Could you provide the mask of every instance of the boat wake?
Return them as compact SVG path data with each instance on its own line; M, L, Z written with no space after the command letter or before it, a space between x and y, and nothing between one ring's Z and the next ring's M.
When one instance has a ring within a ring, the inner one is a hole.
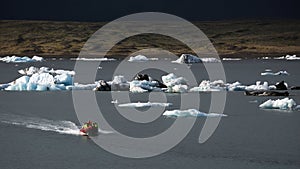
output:
M77 136L82 135L80 131L81 126L77 126L74 122L70 121L58 121L40 118L34 117L30 117L15 115L2 115L4 114L0 115L0 122L12 125L23 126L27 128L35 129L45 131L55 132L60 134L77 135ZM107 131L99 129L99 134L108 134L112 133L111 131Z

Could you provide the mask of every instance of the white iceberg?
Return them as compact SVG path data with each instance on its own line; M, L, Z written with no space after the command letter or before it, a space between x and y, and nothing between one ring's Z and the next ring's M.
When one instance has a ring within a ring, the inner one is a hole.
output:
M225 117L228 116L224 114L212 113L207 113L201 112L195 109L189 109L187 110L174 110L166 111L162 114L165 116L170 117Z
M292 99L287 98L283 98L283 99L272 100L270 99L266 101L260 105L259 106L260 108L269 109L275 109L290 110L294 107L292 106L296 106L296 104L294 100Z
M1 61L8 63L18 63L33 62L41 61L45 60L43 58L38 56L34 56L31 58L30 58L26 56L22 57L14 56L8 56L0 58L0 62Z
M289 75L290 74L286 71L280 70L282 71L279 71L275 73L270 71L262 72L261 75L264 76L270 75L271 76L285 75Z
M62 74L66 74L74 76L75 75L75 71L67 70L61 70L63 69L54 70L52 67L51 71L48 67L41 67L39 68L32 66L31 67L19 70L18 71L20 74L25 75L31 75L37 73L45 73L60 74L60 75Z
M190 92L203 92L220 91L244 91L246 86L242 85L240 82L228 83L224 83L224 81L220 80L212 81L212 82L208 80L203 80L199 85L198 87L194 87L190 89Z
M163 76L162 75L162 79L163 83L167 86L167 92L171 92L180 93L187 92L188 88L188 86L186 84L186 80L182 77L177 77L175 74L171 73L170 74Z
M114 76L114 78L112 81L108 82L107 82L111 87L112 90L128 90L130 86L130 83L126 80L124 76L120 75Z
M158 60L158 58L147 58L146 56L142 55L136 55L138 56L134 56L130 57L128 61L131 62L145 62L151 60Z
M173 63L177 63L181 64L186 63L209 63L220 62L220 60L215 58L200 58L194 55L188 54L183 54L176 60L171 62Z
M275 59L279 59L279 60L283 59L288 60L300 60L300 57L298 57L295 55L285 55L287 56L277 57L273 58Z
M136 108L149 107L168 107L172 105L172 103L164 103L152 102L154 103L148 102L144 103L138 102L136 103L130 103L120 104L117 106L122 107L132 107Z
M97 87L97 83L89 84L84 84L74 83L74 85L66 86L66 90L92 90Z
M241 58L224 58L221 60L226 61L238 61L243 59Z
M245 90L250 91L260 91L273 90L277 88L274 86L270 86L269 87L268 82L264 82L262 85L260 81L257 81L255 85L250 85L245 87Z
M162 91L164 90L158 87L155 86L158 86L158 82L156 81L150 81L144 80L140 81L136 80L134 80L130 82L130 91L136 93L141 93L151 91Z
M70 58L70 60L83 61L114 61L117 59L111 58Z
M19 78L14 81L9 83L9 85L4 88L4 90L17 91L39 91L58 90L65 90L67 85L72 85L73 83L73 79L70 75L66 74L63 74L54 76L48 73L35 73L31 75L33 76L26 76L26 75Z

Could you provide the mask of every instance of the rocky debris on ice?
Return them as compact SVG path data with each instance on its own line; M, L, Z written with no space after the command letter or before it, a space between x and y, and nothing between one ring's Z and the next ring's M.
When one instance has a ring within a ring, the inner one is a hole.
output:
M173 63L177 63L181 64L186 63L211 63L220 62L220 60L215 58L200 58L194 55L190 54L183 54L176 60L171 62Z

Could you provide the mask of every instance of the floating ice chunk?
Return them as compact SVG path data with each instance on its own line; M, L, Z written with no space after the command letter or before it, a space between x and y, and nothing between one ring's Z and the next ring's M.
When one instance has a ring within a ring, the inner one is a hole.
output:
M163 76L162 75L162 79L163 83L167 86L167 92L187 92L188 86L186 84L186 80L182 77L177 77L175 74L171 73L170 74Z
M37 73L33 74L30 78L28 83L32 83L49 86L49 85L54 84L54 77L48 73L42 73L40 74Z
M224 58L221 60L226 61L235 61L242 60L242 58Z
M300 111L300 105L298 105L293 109L299 111Z
M158 86L158 82L156 81L150 81L144 80L140 81L138 80L134 80L130 82L130 91L133 92L139 93L143 92L154 91L162 91L162 89L155 86Z
M61 75L56 75L54 78L56 84L63 84L67 86L68 85L72 85L73 83L73 78L68 74L59 74Z
M111 58L70 58L70 60L83 61L114 61L117 59Z
M39 68L31 66L31 67L19 70L18 72L23 75L31 75L35 73L43 73L60 74L66 74L74 76L75 75L75 71L65 70L60 69L56 70L52 69L50 71L48 67L43 67Z
M107 83L110 85L111 85L111 89L114 90L127 90L129 89L130 83L126 80L124 76L118 75L119 76L114 76L114 79L111 81Z
M138 102L136 103L130 103L120 104L117 106L122 107L133 107L137 108L146 107L168 107L172 105L172 103L162 103L152 102L154 103L148 102L144 103Z
M207 113L201 112L195 109L189 109L187 110L176 110L166 111L162 114L165 116L170 117L223 117L228 116L224 114L212 113Z
M215 58L200 58L194 55L188 54L183 54L179 57L180 58L174 61L171 62L174 63L180 63L178 64L187 63L202 63L200 62L207 63L219 62L221 61Z
M258 91L256 90L261 91L270 90L270 87L268 86L268 82L264 82L262 85L260 81L257 81L255 85L246 86L245 90L250 91Z
M287 98L283 98L283 99L272 100L270 99L266 101L260 105L259 106L260 108L269 109L275 109L290 110L296 105L295 101L292 99Z
M293 60L300 60L300 57L298 57L295 55L285 55L287 56L277 57L273 58L276 59L280 59Z
M130 57L128 61L131 62L145 62L151 60L158 60L158 58L147 58L146 56L142 55L136 55L138 56L134 56Z
M112 100L111 103L114 104L118 104L118 100Z
M92 84L82 84L74 83L74 85L66 86L66 89L69 90L94 90L92 89L96 88L97 84L96 83Z
M207 80L203 80L199 85L198 87L194 87L189 90L192 92L215 91L243 91L245 90L245 86L244 86L239 82L230 83L226 83L226 84L221 80L212 81L212 82Z
M275 73L270 71L265 71L267 72L262 72L261 75L264 76L269 75L273 76L282 75L288 75L290 74L286 71L279 71Z
M43 61L43 58L42 57L34 56L31 58L30 58L26 56L22 57L14 56L5 56L7 57L0 58L0 62L1 61L8 63L21 63L30 62Z

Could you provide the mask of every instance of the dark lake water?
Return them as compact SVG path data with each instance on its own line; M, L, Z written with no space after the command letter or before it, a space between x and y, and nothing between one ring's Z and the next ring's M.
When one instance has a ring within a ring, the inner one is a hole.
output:
M16 92L0 91L0 148L1 152L0 165L2 169L35 168L51 169L56 168L65 168L80 169L84 168L119 169L134 168L138 169L169 168L179 169L184 168L204 168L215 169L234 168L265 169L300 168L300 111L289 111L265 110L258 108L259 104L270 98L277 99L273 97L266 97L244 96L243 92L227 92L226 104L224 114L229 115L221 120L219 126L210 139L203 144L198 144L198 138L206 117L198 117L191 131L183 141L169 151L154 157L142 159L131 159L114 155L97 146L91 139L74 134L76 127L80 125L75 112L72 99L72 92L68 91L44 92ZM245 85L254 84L257 80L267 81L271 84L284 80L291 86L300 86L300 61L264 60L243 60L241 61L227 61L223 63L225 70L227 81L232 82L238 81ZM122 119L111 102L112 98L110 92L96 92L96 97L100 106L104 111L104 116L116 130L129 135L139 137L147 137L163 131L175 121L171 118L160 117L150 124L138 124ZM10 64L0 63L0 83L10 82L20 76L16 70L33 65L38 67L45 66L58 69L73 69L75 61L65 60L54 61L50 60L40 63ZM111 80L111 73L118 64L117 62L103 62L97 75L97 79ZM208 78L204 68L202 64L195 64L190 67L195 73L198 83ZM208 112L210 104L210 93L200 93L200 111ZM274 71L285 70L291 74L288 76L263 76L259 74L266 69L270 69ZM180 94L166 94L168 102L172 102L173 106L166 109L179 109ZM131 94L131 101L148 101L149 94ZM300 105L300 91L290 91L290 98L294 99L296 103ZM152 70L152 76L158 79L163 72ZM103 132L97 137L107 137L112 134ZM67 127L68 131L62 131Z

